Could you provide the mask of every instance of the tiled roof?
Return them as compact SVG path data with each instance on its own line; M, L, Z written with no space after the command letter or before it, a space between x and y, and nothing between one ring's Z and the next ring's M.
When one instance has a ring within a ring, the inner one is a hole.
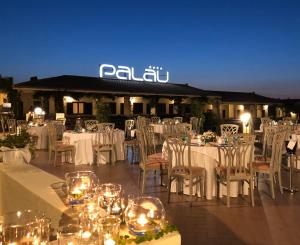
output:
M206 91L209 93L214 93L221 97L223 102L227 102L227 103L231 102L252 103L262 103L260 104L267 103L283 103L278 99L276 99L267 97L257 94L253 92L241 92L221 91Z
M33 79L29 81L15 84L15 88L20 89L45 90L58 91L90 92L100 93L119 94L146 95L155 95L178 96L206 96L210 95L206 91L193 87L192 87L187 84L163 83L148 82L134 81L110 79L104 79L95 77L79 76L65 75L60 76L41 79Z

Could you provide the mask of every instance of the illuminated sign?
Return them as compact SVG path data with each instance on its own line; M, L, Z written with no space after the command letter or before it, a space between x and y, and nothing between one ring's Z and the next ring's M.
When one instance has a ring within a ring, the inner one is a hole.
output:
M160 74L161 70L162 72L162 67L149 66L149 67L144 70L144 73L142 77L137 77L135 73L135 69L133 67L121 66L122 65L117 66L117 69L114 65L108 64L101 64L99 70L99 74L101 78L104 78L115 77L121 80L131 80L138 81L157 82L164 83L168 82L169 78L169 72L167 71L165 75ZM161 77L165 77L164 79Z

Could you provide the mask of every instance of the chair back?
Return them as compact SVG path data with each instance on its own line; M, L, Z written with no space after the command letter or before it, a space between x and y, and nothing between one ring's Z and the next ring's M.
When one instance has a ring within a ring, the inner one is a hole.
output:
M171 121L167 121L163 122L163 126L162 124L163 129L162 132L163 130L163 134L164 136L168 135L171 135L175 133L175 125L173 120Z
M162 123L163 124L170 123L175 124L175 120L172 118L163 118Z
M182 134L186 135L192 131L192 125L188 123L179 123L175 124L174 128L176 133L181 134Z
M125 137L128 138L132 138L132 137L131 133L134 128L135 124L135 120L129 119L127 120L125 120Z
M52 123L48 123L47 125L49 144L49 149L54 149L56 146L56 142L58 137L57 136L57 131L55 126L56 125Z
M234 134L237 134L238 132L239 126L235 124L221 124L220 126L221 134L222 136L226 136Z
M110 147L112 146L114 142L113 141L113 129L109 127L105 127L107 128L102 128L97 131L97 145L101 145L103 147Z
M2 116L1 116L0 120L1 122L1 129L4 134L5 131L4 120Z
M108 129L112 130L113 131L115 127L115 123L97 123L97 128L99 132L99 130L102 131Z
M236 134L228 136L228 143L231 144L236 143L240 143L255 142L256 135L252 134L244 133L239 133L237 134Z
M250 174L250 168L253 161L254 147L254 138L253 140L243 143L238 142L236 143L225 145L218 145L218 153L219 165L226 169L226 175L227 179L237 178L242 178Z
M263 141L262 155L266 157L267 157L271 156L271 152L272 148L273 140L274 135L277 129L273 126L274 127L270 126L264 128Z
M63 138L63 134L65 130L65 126L63 121L59 120L53 120L49 122L51 123L50 124L54 125L56 132L56 140L62 140Z
M289 141L292 133L292 125L290 124L284 124L282 125L278 125L277 127L277 131L284 131L286 132L285 136L285 140L288 141Z
M143 131L137 129L136 132L136 137L139 145L140 157L140 164L146 164L147 160L147 153L146 142L145 138L144 133Z
M271 125L272 124L272 120L268 117L262 117L261 120L261 124L266 125Z
M16 123L16 119L7 119L8 130L9 134L14 134L17 132L16 128L17 130Z
M191 172L191 137L187 137L187 138L186 142L181 136L176 136L178 137L169 137L166 139L168 151L170 156L169 155L169 159L172 164L169 164L169 173L184 175L189 175ZM187 153L187 157L186 159L186 155Z
M286 132L284 131L279 131L274 134L272 145L272 150L270 164L271 171L276 172L280 171L281 166L283 149Z
M138 116L136 122L136 127L137 129L142 130L143 128L144 127L148 125L149 123L149 121L146 117Z
M154 154L156 153L156 140L154 131L154 127L149 125L147 126L145 126L142 131L143 131L143 135L145 140L147 151L147 155Z
M200 132L200 130L202 122L202 118L195 117L191 117L190 119L190 123L192 126L192 130L198 133Z
M160 117L154 116L152 117L151 118L151 123L156 124L160 123Z
M176 123L182 123L183 121L183 117L173 117L173 119L175 122Z
M17 120L17 127L21 130L19 131L26 130L28 125L27 126L27 121L25 120Z
M86 120L84 121L85 129L88 131L97 131L97 127L98 121L96 120Z

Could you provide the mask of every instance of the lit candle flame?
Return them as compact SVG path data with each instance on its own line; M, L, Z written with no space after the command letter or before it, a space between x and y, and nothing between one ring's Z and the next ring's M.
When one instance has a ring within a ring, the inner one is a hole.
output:
M145 214L141 214L137 220L137 223L141 225L142 226L143 226L148 223L148 219L147 219Z

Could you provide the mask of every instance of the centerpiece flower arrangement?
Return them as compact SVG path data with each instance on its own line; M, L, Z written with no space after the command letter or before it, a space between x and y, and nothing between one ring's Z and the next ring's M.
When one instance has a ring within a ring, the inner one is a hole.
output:
M13 135L9 135L5 138L4 139L0 139L0 147L6 147L11 149L18 148L23 148L28 147L32 157L34 157L35 151L34 141L32 137L26 130L22 129L19 134Z
M216 136L215 132L213 132L209 130L209 131L204 132L202 136L203 138L203 140L205 143L214 142L216 141Z

